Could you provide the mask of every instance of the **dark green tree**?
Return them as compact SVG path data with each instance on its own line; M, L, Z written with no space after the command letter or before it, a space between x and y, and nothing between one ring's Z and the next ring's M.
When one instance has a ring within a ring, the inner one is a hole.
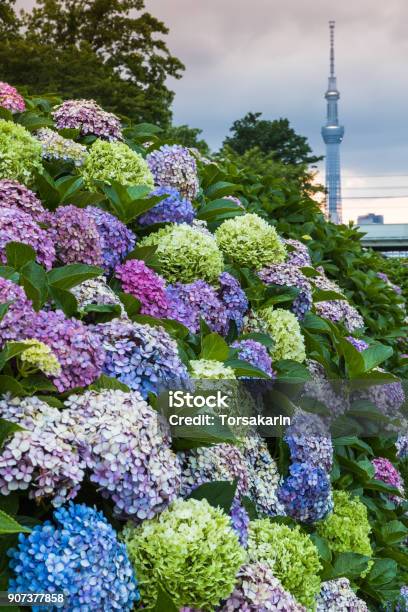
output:
M38 0L31 12L23 11L18 23L18 38L12 35L6 21L16 17L10 3L10 10L0 13L0 69L2 78L18 86L27 86L30 93L58 91L63 97L93 97L107 109L129 117L135 121L150 121L167 127L171 120L171 105L174 94L165 86L168 75L180 79L184 64L171 55L163 38L169 31L162 22L143 10L145 0Z
M255 113L249 112L241 119L235 121L230 129L232 135L227 137L223 144L228 146L241 155L252 148L256 147L266 154L272 154L275 160L287 164L314 164L322 158L314 156L306 138L297 134L290 126L288 119L267 120L261 119L262 113Z

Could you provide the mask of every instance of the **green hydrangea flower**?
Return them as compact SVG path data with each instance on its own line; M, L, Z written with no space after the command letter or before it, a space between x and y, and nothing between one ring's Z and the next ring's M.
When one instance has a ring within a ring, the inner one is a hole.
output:
M123 531L129 557L136 571L143 604L148 607L155 603L157 596L157 589L160 584L169 594L177 607L187 606L204 610L212 610L223 599L229 596L234 587L236 574L245 558L245 552L239 545L237 536L232 530L229 517L220 510L209 505L207 500L177 500L164 512L151 520L147 520L137 527L130 525Z
M26 339L19 342L30 346L20 354L20 360L23 365L23 370L26 374L32 371L40 370L45 374L51 376L58 376L61 371L61 366L57 358L49 346L42 342L35 339Z
M344 491L333 491L334 509L332 514L322 521L316 524L317 533L321 536L327 539L329 545L332 551L340 553L343 552L352 552L371 557L373 553L369 537L371 529L367 514L367 510L364 504L357 498L352 496ZM362 575L363 576L369 571L369 567Z
M224 221L216 231L215 234L218 244L222 251L237 265L254 269L260 269L268 264L284 262L286 257L286 249L275 229L259 216L255 214L247 214Z
M321 583L319 575L321 568L318 552L310 538L297 527L291 529L285 525L273 523L268 518L250 522L248 538L248 554L250 561L266 563L271 569L273 573L281 582L285 589L289 591L296 599L310 610L315 609L315 596L319 593Z
M162 274L170 283L178 282L189 283L199 279L205 280L209 282L216 282L224 267L223 257L214 238L201 232L186 224L171 224L141 240L138 246L157 245L156 254L159 260Z
M10 121L0 120L0 179L10 179L15 180L26 185L30 185L33 180L33 175L36 170L40 170L42 166L41 159L42 148L40 143L22 126L14 123Z
M191 377L194 379L219 379L234 380L236 377L233 369L218 361L201 359L202 360L194 360L190 361L191 373Z
M137 153L125 144L120 142L109 142L98 139L91 146L89 154L80 170L85 183L88 188L94 188L93 180L99 180L109 183L116 181L124 185L145 185L151 189L154 187L154 180L146 161Z
M306 358L304 340L299 323L296 317L292 312L282 309L273 309L273 307L268 307L259 311L259 316L264 320L268 327L268 333L272 336L274 343L271 353L273 360L290 359L303 363Z

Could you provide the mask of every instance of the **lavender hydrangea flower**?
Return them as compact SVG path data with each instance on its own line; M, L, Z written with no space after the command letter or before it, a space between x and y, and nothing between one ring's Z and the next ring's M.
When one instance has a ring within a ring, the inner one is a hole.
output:
M309 463L293 463L289 469L290 475L284 480L278 491L278 499L284 506L287 514L296 520L306 523L313 523L322 519L333 510L333 502L329 477L322 468L313 466Z
M73 205L59 206L51 218L51 223L50 232L54 239L57 255L63 264L77 263L81 263L98 266L103 264L103 258L101 241L96 222L90 213Z
M71 395L66 402L72 419L75 423L75 431L80 454L90 472L90 480L97 485L103 496L113 500L115 514L120 517L129 517L137 521L151 518L163 510L178 496L180 484L180 465L176 455L170 449L170 433L166 422L142 398L138 393L125 393L119 390L104 390L99 392L88 391L81 395Z
M291 264L283 263L270 265L262 269L258 274L261 280L267 285L272 284L293 287L300 289L299 295L294 300L291 309L299 320L303 320L304 316L312 308L312 296L311 285L300 269Z
M316 313L320 316L336 323L342 322L347 329L351 334L356 330L364 327L364 320L358 312L356 308L350 304L347 300L336 299L317 302L315 306ZM313 277L313 284L318 288L327 291L333 291L338 293L342 293L341 289L335 283L324 276Z
M121 308L121 313L120 317L127 318L127 315L122 303L118 297L108 285L103 277L99 277L97 278L89 279L70 289L70 292L73 294L77 301L79 310L83 310L87 306L92 304L97 305L117 305Z
M232 195L227 195L229 196L223 196L223 199L226 199L234 203L242 209L245 210L245 208L241 200L237 197Z
M268 612L272 611L293 612L306 612L306 608L297 602L291 594L284 589L281 583L273 574L269 566L263 563L249 563L242 566L237 575L237 583L234 590L225 602L219 607L219 612Z
M97 325L93 328L98 335L106 352L106 356L103 368L105 374L117 378L132 389L140 392L144 399L150 392L156 393L163 389L185 386L189 379L187 369L179 358L177 344L167 333L163 328L116 320L110 322Z
M396 442L397 456L400 459L406 459L408 456L408 435L402 435L400 434Z
M258 369L262 370L272 378L274 375L272 368L272 361L265 346L259 342L251 339L246 339L237 341L232 344L232 348L238 348L238 359L246 361Z
M24 112L26 108L24 99L15 87L5 82L0 82L0 107L5 108L13 113L19 113Z
M10 399L6 397L0 401L0 417L17 424L24 429L11 434L0 451L0 491L3 496L18 490L29 490L29 498L41 502L43 498L50 498L54 506L58 506L75 497L84 477L84 464L78 455L75 445L74 425L66 411L60 411L35 397Z
M168 318L176 320L186 326L193 333L197 333L200 327L200 318L203 318L212 331L225 335L228 329L227 320L227 311L219 299L215 290L209 284L202 280L198 280L188 284L176 283L167 287L166 292L169 310L168 311Z
M322 403L329 409L330 413L329 421L330 420L345 413L350 408L350 403L348 393L346 393L342 382L330 380L327 377L324 367L318 362L308 359L307 366L313 380L306 382L304 389L304 397L313 398ZM310 413L308 416L309 422L312 422Z
M339 578L339 579L327 581L322 583L320 592L316 599L316 612L368 612L368 608L365 602L357 597L351 587L348 578Z
M184 197L182 197L177 189L170 187L157 187L151 194L151 196L167 196L151 209L138 218L138 223L142 226L153 225L153 224L170 222L171 223L184 223L191 224L196 215L195 211L190 201Z
M316 467L321 467L329 473L333 465L333 448L330 431L318 415L299 410L293 415L291 425L287 429L284 438L289 447L292 462L297 463L303 463L307 462Z
M374 476L376 480L380 480L389 485L394 487L400 491L400 495L389 495L389 499L394 503L399 504L403 502L405 494L404 487L404 482L400 473L388 459L381 457L375 457L372 461L375 471Z
M42 128L36 133L36 137L42 146L42 158L48 160L61 160L71 162L73 162L75 166L80 167L84 162L88 154L86 147L72 140L63 137L53 130L48 128Z
M348 336L346 339L360 352L364 351L365 350L369 347L369 344L363 340L362 339L358 339L351 336Z
M80 100L66 100L62 104L55 108L52 114L57 129L80 129L81 135L93 135L110 141L121 140L122 136L120 121L114 114L106 112L93 100L78 99Z
M196 161L187 148L179 145L164 145L159 149L155 150L148 155L146 159L154 178L155 184L159 187L173 187L179 191L181 195L191 201L195 198L198 192L199 185L198 181Z
M141 302L141 313L158 318L164 318L168 316L168 299L165 289L165 283L164 279L151 269L142 260L132 259L116 267L115 274L122 284L123 291L132 295Z
M128 558L125 544L118 541L116 533L103 514L95 509L82 504L77 506L71 502L68 506L55 511L53 517L54 523L48 520L40 525L36 525L28 536L20 534L17 547L7 551L11 558L10 567L16 575L10 580L9 589L16 592L46 593L63 592L67 601L62 607L55 608L65 612L98 610L106 612L122 611L130 612L140 597L131 563ZM50 609L49 605L35 605L32 612L45 612Z
M31 190L16 181L7 179L2 179L0 182L0 208L15 208L29 215L35 222L41 222L44 218L45 212L46 212L41 202Z
M59 376L53 377L53 382L57 388L61 392L77 387L90 385L101 373L105 355L98 336L94 333L80 321L76 319L67 319L62 311L42 311L37 312L27 323L26 337L35 338L47 344L55 354L62 368Z
M53 243L48 233L44 230L27 214L16 208L0 208L0 259L3 264L7 262L5 247L8 243L13 241L27 244L35 250L37 262L43 265L50 270L55 259L55 251Z
M397 295L401 295L402 293L402 288L399 286L391 282L387 274L381 272L377 272L376 276L380 279L384 281L386 284L390 286Z
M248 527L250 522L248 513L245 509L241 504L237 498L235 498L231 507L230 512L231 525L238 537L240 545L245 548L247 547L248 539Z
M234 320L239 333L242 329L244 316L248 309L249 305L247 298L237 279L227 272L222 272L218 278L219 286L217 293L219 298L226 309L228 320Z
M0 276L0 303L3 304L10 302L7 313L3 317L0 322L0 345L3 346L5 342L15 340L22 337L28 321L34 316L34 310L31 303L27 298L23 288L11 281Z
M287 263L294 266L303 267L311 267L312 263L309 251L306 245L301 242L297 240L291 239L284 239L283 241L286 245L290 245L294 250L287 249Z
M103 264L104 269L108 272L114 269L126 256L134 247L136 243L136 237L130 229L115 216L96 207L88 206L85 210L87 214L91 216L95 222L100 241L100 247L102 252Z

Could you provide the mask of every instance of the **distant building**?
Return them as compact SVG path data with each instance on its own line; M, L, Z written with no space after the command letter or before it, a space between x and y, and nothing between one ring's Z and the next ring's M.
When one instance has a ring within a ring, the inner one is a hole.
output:
M335 21L329 21L330 33L330 75L328 81L328 89L325 95L327 102L327 120L321 131L323 139L326 145L326 177L327 203L327 213L330 220L335 223L342 223L342 218L341 173L340 158L340 145L343 139L344 133L344 127L339 125L338 112L338 102L340 94L337 88L337 82L335 74L334 39Z
M408 257L408 224L395 224L373 223L367 223L360 228L365 234L362 238L362 242L363 246L370 247L375 250L379 251L388 257Z
M384 224L384 216L382 215L378 215L373 213L369 213L367 214L362 216L358 216L357 223L358 225L367 224Z

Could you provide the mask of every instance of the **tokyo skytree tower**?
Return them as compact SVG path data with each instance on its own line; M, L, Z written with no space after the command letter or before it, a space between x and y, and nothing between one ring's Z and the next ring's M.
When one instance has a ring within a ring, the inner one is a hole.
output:
M335 22L330 20L330 75L328 81L328 88L325 95L327 102L327 119L326 123L322 128L322 136L326 146L326 178L327 200L327 208L328 218L335 223L342 223L342 218L341 173L340 162L340 145L343 139L344 133L344 127L339 125L338 114L338 102L340 94L337 88L337 80L335 74L335 67L334 44Z

